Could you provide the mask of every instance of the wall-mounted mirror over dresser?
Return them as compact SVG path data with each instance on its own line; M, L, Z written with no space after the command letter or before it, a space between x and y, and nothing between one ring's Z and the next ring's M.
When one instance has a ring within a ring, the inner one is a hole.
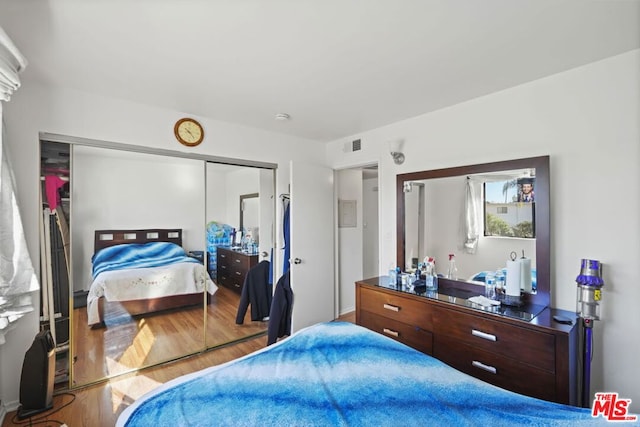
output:
M518 259L524 255L533 261L534 287L523 296L525 301L544 307L550 303L550 271L549 156L537 157L401 174L397 176L397 264L404 270L410 270L412 260L422 261L426 255L435 258L438 273L446 274L449 253L454 254L459 277L454 278L460 288L469 288L461 282L472 282L474 277L481 276L483 272L500 270L505 267L513 251ZM528 213L526 220L532 223L535 234L525 237L496 236L488 231L487 217L491 218L492 214L487 212L492 205L498 205L499 213L493 214L500 219ZM518 182L525 179L535 180L535 202L527 203L518 201ZM500 188L497 196L491 192L491 185L498 183ZM472 232L467 230L471 223L476 228ZM470 205L475 198L476 206Z
M391 280L391 275L356 281L356 323L409 345L475 377L513 391L547 400L577 405L580 383L577 366L578 326L576 313L550 308L550 195L549 156L536 157L407 173L397 175L397 267L414 277L421 263L435 261L438 277L435 291L414 285L407 274L403 280ZM497 273L514 271L506 268L514 258L531 266L524 276L518 273L517 299L509 300L497 296L490 301L485 300L485 279ZM449 278L447 272L449 254L453 254L458 268ZM566 317L571 324L555 322L554 316Z
M242 195L253 194L251 219L256 247L253 252L269 254L273 243L275 205L274 201L275 165L143 147L49 134L40 134L42 228L41 237L42 323L56 334L58 366L56 384L74 388L266 332L266 322L252 321L249 314L242 325L235 322L240 298L239 293L219 284L215 254L218 247L243 252L235 237L240 229L239 199Z

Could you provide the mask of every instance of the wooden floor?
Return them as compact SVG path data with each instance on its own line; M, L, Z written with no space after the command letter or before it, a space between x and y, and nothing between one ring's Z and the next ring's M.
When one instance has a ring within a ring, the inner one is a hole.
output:
M114 426L117 418L124 409L140 396L161 384L179 376L232 360L254 351L266 347L266 335L256 338L233 344L197 355L156 367L148 368L135 373L122 375L107 382L75 390L68 394L59 394L54 397L54 409L40 416L34 416L30 421L47 420L40 426L59 426L64 422L70 427L77 427L81 426L94 427L100 426L109 427ZM28 425L29 420L15 420L16 412L6 414L2 427L11 427ZM340 316L339 320L355 323L355 312Z
M231 290L220 286L207 306L207 332L204 331L203 305L188 307L141 317L132 318L125 310L112 309L107 326L103 328L93 329L88 326L86 307L74 309L73 387L80 386L142 367L155 365L181 356L249 337L266 331L267 322L251 322L249 309L242 325L236 325L235 320L240 296Z

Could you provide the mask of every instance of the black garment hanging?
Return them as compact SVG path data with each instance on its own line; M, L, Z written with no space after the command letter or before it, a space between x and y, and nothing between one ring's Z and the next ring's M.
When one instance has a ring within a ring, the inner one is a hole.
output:
M261 321L268 316L271 308L273 287L269 279L270 265L269 261L264 260L253 267L247 272L244 282L242 290L236 318L236 324L243 324L244 319L248 306L251 305L251 321Z
M267 346L275 343L277 339L291 334L292 307L293 305L293 293L290 284L290 273L288 270L277 282L269 315L268 334Z
M284 208L283 226L284 250L283 273L287 272L290 266L290 260L289 262L290 254L290 202L287 202Z

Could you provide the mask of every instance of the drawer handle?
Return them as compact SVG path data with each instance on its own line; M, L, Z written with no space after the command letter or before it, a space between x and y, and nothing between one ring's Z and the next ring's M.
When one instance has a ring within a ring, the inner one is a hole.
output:
M473 329L472 330L472 335L486 340L493 341L497 341L497 337L494 335L486 333Z
M475 361L472 361L472 366L483 370L489 372L493 374L497 374L497 371L495 367L484 364L478 361L473 360Z
M243 275L242 274L241 272L237 272L236 270L235 274L239 276Z
M398 338L399 334L398 332L387 328L383 328L383 332L389 335L391 335Z
M240 285L236 283L232 284L237 288L240 288Z
M399 312L400 308L400 307L388 304L384 303L386 304L383 304L383 308L389 310L397 312Z
M240 259L236 259L234 260L236 263L240 263L242 261Z

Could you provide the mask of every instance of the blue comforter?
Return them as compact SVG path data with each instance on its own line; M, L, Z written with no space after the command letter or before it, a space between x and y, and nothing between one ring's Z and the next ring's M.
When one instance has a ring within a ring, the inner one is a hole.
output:
M607 425L602 417L592 419L589 409L561 405L524 396L495 387L458 371L433 358L383 336L349 323L333 322L315 325L267 348L239 359L173 380L135 402L120 415L117 426L146 426L159 425L186 426L402 426L515 426L519 425L554 426Z
M180 262L191 262L200 263L197 259L187 256L185 250L174 243L166 242L152 242L143 244L121 244L105 248L95 253L92 259L93 268L92 273L94 280L100 272L128 268L136 268L159 267Z

